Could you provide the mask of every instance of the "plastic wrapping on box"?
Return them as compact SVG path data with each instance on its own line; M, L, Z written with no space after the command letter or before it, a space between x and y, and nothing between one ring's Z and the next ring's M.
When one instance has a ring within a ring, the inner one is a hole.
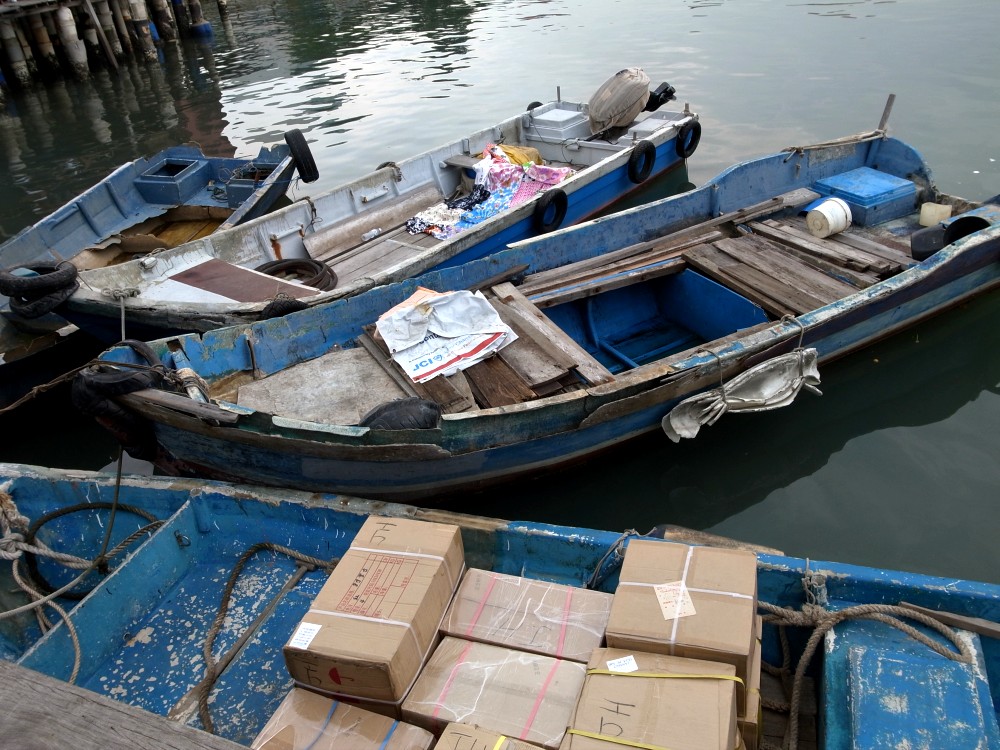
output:
M606 640L609 647L668 654L733 664L740 679L746 681L755 634L754 621L756 614L756 556L753 552L726 548L696 547L668 542L634 540L627 547L607 629ZM743 712L745 696L741 693L739 711Z
M504 735L550 748L558 747L583 685L585 669L584 664L448 636L442 640L402 704L403 719L438 734L452 721L488 728Z
M352 705L332 700L306 690L294 688L284 699L252 744L253 750L339 750L344 747L353 750L429 750L434 740L433 735L426 730L373 713Z
M477 726L453 722L448 724L435 746L433 750L537 750L538 746L524 741L508 737L498 732Z
M588 666L585 685L560 750L608 750L615 747L697 748L701 750L732 750L742 745L737 728L736 695L742 688L731 665L715 662L616 649L599 649L594 652Z
M438 629L464 569L464 551L458 526L425 522L410 519L369 517L284 647L285 660L290 674L301 686L335 695L347 695L398 706L438 639Z
M602 646L613 596L607 593L470 568L465 574L441 628L443 634L586 663L593 649Z

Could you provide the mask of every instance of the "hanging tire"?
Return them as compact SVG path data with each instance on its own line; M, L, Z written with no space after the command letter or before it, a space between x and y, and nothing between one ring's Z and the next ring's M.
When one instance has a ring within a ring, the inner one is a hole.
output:
M636 184L644 182L651 175L656 159L656 154L655 147L652 142L645 140L641 140L634 146L628 162L628 176L630 181Z
M437 428L440 424L442 412L440 405L435 402L418 397L408 397L384 403L374 408L364 415L360 421L359 426L382 430L423 429L430 429Z
M565 218L568 208L568 195L560 188L550 188L542 193L534 209L533 220L536 231L540 234L551 232L558 228Z
M542 106L543 103L538 101L533 101L527 106L526 111L530 112L534 109L538 107Z
M0 271L0 293L10 297L18 296L30 300L58 291L72 285L76 281L78 272L75 266L66 260L57 264L43 263L27 264L10 269ZM12 273L18 268L25 268L32 271L37 275L29 276L23 276Z
M312 153L304 136L300 130L294 129L284 133L284 139L290 150L291 155L300 179L307 184L318 180L319 173Z
M53 311L70 297L79 287L79 283L74 279L70 285L40 296L26 297L18 295L9 297L9 305L12 312L26 319L34 319L39 318Z
M682 159L686 159L693 155L699 144L701 136L701 125L699 121L695 120L688 120L679 130L676 140L676 155Z
M312 287L321 291L329 291L336 287L338 280L335 272L326 264L316 260L308 258L304 259L290 259L270 261L258 266L253 270L272 276L291 276L304 285Z

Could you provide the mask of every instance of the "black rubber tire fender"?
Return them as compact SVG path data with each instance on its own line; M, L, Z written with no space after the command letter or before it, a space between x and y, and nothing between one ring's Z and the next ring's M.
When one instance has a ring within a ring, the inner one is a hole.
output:
M689 120L680 127L676 139L676 150L677 156L683 159L687 159L694 154L700 142L701 134L702 130L700 122L696 120Z
M423 429L431 429L439 427L443 409L436 402L418 397L409 397L386 402L377 406L364 415L360 421L359 426L380 430Z
M91 415L98 413L93 410L99 402L111 397L122 395L146 388L157 387L162 383L165 368L152 349L147 343L138 340L126 339L120 343L131 348L144 359L151 369L136 369L103 364L93 365L82 370L74 379L72 395L74 405L83 412Z
M536 204L533 215L534 226L539 234L544 234L559 228L566 216L568 208L568 196L561 188L549 188L541 194ZM550 217L550 208L553 212Z
M526 111L530 112L534 109L538 107L542 106L543 103L539 101L534 101L529 103L526 109Z
M318 180L319 173L311 150L302 132L298 129L291 129L284 134L284 139L289 148L293 160L300 179L307 184Z
M55 310L79 289L79 283L74 279L71 284L46 294L29 298L19 295L10 296L9 301L10 311L26 319L34 319L39 318Z
M635 184L639 184L648 179L654 167L656 159L656 152L654 144L647 140L640 140L633 146L628 163L628 176L630 181Z
M77 268L71 263L67 261L63 261L57 264L45 263L26 264L7 270L0 270L0 293L10 297L20 297L30 301L73 285L76 281L78 274ZM25 268L35 272L36 276L22 276L12 273L18 268Z
M320 261L309 258L293 258L265 262L254 269L259 272L274 276L284 273L289 274L294 274L301 283L323 291L328 291L335 288L338 281L336 273L326 264Z

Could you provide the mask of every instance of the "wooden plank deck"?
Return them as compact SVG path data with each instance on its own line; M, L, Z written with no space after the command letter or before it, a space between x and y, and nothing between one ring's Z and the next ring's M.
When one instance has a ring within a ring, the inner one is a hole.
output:
M243 746L47 676L8 662L0 661L0 703L3 707L3 747L30 750L49 748L71 748L79 750L246 750Z

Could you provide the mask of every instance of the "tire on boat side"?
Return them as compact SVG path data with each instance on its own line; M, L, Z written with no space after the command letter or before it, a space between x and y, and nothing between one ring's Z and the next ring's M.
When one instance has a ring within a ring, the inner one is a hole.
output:
M702 129L700 121L694 120L688 120L679 130L676 139L676 150L677 156L683 159L687 159L694 154L700 142Z
M40 296L32 296L14 295L9 297L9 305L12 312L26 319L34 319L39 318L55 310L79 289L79 282L74 279L70 285Z
M385 430L418 429L430 429L438 427L440 423L442 412L440 405L435 402L417 397L410 397L387 402L375 407L361 418L359 426Z
M284 139L289 148L300 179L307 184L318 180L319 173L311 150L302 132L298 129L291 129L284 134Z
M78 274L77 268L71 263L66 260L56 264L46 263L25 264L8 270L0 270L0 293L10 297L21 297L30 301L51 293L56 292L73 285L76 281ZM32 271L38 275L28 276L22 276L12 273L19 268L24 268Z
M266 262L254 268L254 270L272 276L278 276L284 274L294 275L298 281L307 286L313 287L322 291L329 291L335 288L338 282L337 274L326 264L320 261L309 258L292 258Z
M628 176L631 183L639 184L648 179L654 167L656 159L656 153L654 144L647 140L641 140L634 146L628 162Z
M560 188L550 188L542 193L534 209L533 220L535 228L540 235L556 230L562 224L568 209L568 195Z
M540 106L542 106L542 102L538 101L533 101L527 106L526 111L530 112L534 109Z
M163 383L165 368L148 345L143 342L134 340L125 340L121 343L129 346L150 365L145 368L116 367L111 364L97 363L84 368L74 377L71 387L71 403L81 412L95 418L98 423L114 436L126 451L134 458L150 460L156 455L156 440L150 425L137 416L114 401L114 397L144 389L158 387Z

